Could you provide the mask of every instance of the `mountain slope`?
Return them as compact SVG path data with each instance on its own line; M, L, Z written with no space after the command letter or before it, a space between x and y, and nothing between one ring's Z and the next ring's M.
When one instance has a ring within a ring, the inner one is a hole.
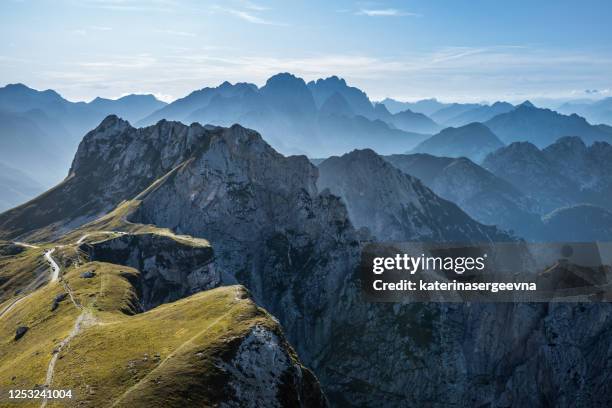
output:
M575 114L569 116L563 115L551 110L538 108L526 101L509 112L498 115L485 123L504 143L511 143L517 141L528 141L541 148L553 143L560 137L569 136L578 136L588 144L598 141L612 141L612 128L603 126L594 126L590 124L583 118Z
M607 242L612 240L612 212L603 208L587 204L583 204L558 209L550 213L543 217L545 238L552 241L586 242L597 241Z
M472 104L452 103L431 114L431 118L438 123L445 124L451 119L467 112L475 110L484 106L480 104Z
M44 187L32 179L26 174L20 171L10 167L0 162L0 212L7 210L27 201L44 191Z
M438 157L424 154L384 156L384 159L403 172L419 179L439 196L456 204L471 217L486 225L496 225L505 230L511 230L520 236L526 238L539 237L540 223L540 217L533 210L533 203L521 192L511 184L493 174L466 158L458 158Z
M93 109L103 114L104 116L114 114L127 120L134 123L148 115L152 112L162 108L166 103L158 100L152 95L138 95L132 94L121 97L115 100L97 97L87 105Z
M581 103L569 102L562 105L557 109L560 112L569 115L574 113L586 118L590 123L603 123L608 125L612 125L612 97L608 97L597 101L593 101L589 103Z
M323 407L327 405L316 378L300 364L274 318L254 304L244 287L231 286L203 291L172 303L142 311L139 297L143 286L149 285L150 277L143 276L145 271L119 264L95 261L74 250L79 244L73 242L54 250L61 267L61 280L50 282L36 290L22 294L8 307L0 307L0 384L4 387L27 388L39 383L48 388L73 390L69 405L137 407L180 407L190 403L211 406L221 404L275 406ZM189 260L195 248L182 237L182 248L170 258L154 257L148 259L145 268L164 269L167 261ZM119 248L106 248L105 254L121 254L126 248L135 249L133 244ZM15 327L28 328L21 338L15 339ZM171 276L172 270L164 270L165 276Z
M402 102L395 100L391 98L386 98L380 103L383 103L391 113L398 113L407 109L417 113L421 113L430 116L436 112L450 105L448 104L439 102L435 98L431 99L427 99L421 100L414 102Z
M503 144L491 130L481 123L473 123L457 128L447 128L417 145L412 151L414 153L426 153L438 156L457 157L466 157L475 162L481 162L490 152L494 151L503 146Z
M444 123L445 125L450 126L457 127L469 124L475 122L485 122L500 114L507 113L514 109L514 106L506 102L496 102L491 105L485 105L472 108L448 119Z
M132 239L128 234L158 234L178 241L207 240L214 249L214 271L218 271L222 284L243 283L257 302L275 315L304 364L312 368L334 406L443 406L450 400L461 406L507 406L509 396L521 406L541 406L543 394L548 405L567 406L580 399L587 406L606 404L598 389L609 395L610 386L604 365L611 353L606 340L612 317L612 309L602 304L504 304L364 303L359 272L361 249L374 239L367 231L355 229L343 200L327 191L320 192L316 186L318 170L303 156L286 157L273 150L256 132L237 126L228 129L162 122L150 128L136 129L124 125L116 118L109 118L109 122L87 137L80 146L72 171L74 179L90 180L113 194L101 195L91 208L101 208L123 199L140 185L154 180L140 192L122 202L109 213L61 237L60 241L49 245L68 245L56 250L65 266L88 262L101 262L94 248L116 247L123 258L127 253L157 254L139 270L141 275L154 277L151 287L176 293L174 285L156 284L191 252L179 250L159 253L157 245L138 252L124 245L146 245L149 239ZM393 184L398 180L429 197L422 206L434 210L440 204L442 212L429 213L430 230L452 221L442 239L465 238L483 239L492 228L477 224L458 209L386 163L369 151L374 160L351 165L366 195L369 189L392 197L392 192L383 191L386 179L376 179L366 170L370 167ZM160 390L146 378L146 390L154 390L156 401L178 394L168 383L174 377L200 391L201 366L214 351L235 350L230 340L216 344L213 335L194 340L213 340L213 349L204 344L203 350L182 348L162 369L183 361L181 350L187 350L193 365L163 373ZM151 363L162 344L155 342L149 351L136 347L137 357L129 356L128 341L134 331L114 332L113 327L126 328L111 315L113 324L92 326L105 342L123 338L119 373L132 361L137 375L145 375L140 364ZM182 305L194 298L196 314L204 319L211 304L196 302L210 290L140 314L158 333L165 324L153 311L178 311L167 318L179 320L185 312ZM79 311L74 311L57 331L32 329L27 334L69 333ZM87 198L85 187L73 187L53 199L66 202L72 193ZM295 375L290 395L321 395L315 392L300 393L311 381L300 383ZM49 360L50 346L26 361L33 363ZM253 328L249 313L241 316L247 319L230 322L245 328ZM97 281L84 299L92 302L102 283ZM276 382L249 395L254 397L279 388ZM48 305L56 292L36 300L35 305ZM589 353L576 353L576 344L590 344ZM86 279L77 274L67 276L71 285ZM57 364L72 358L68 347ZM51 345L49 337L29 344ZM238 380L242 378L230 367L221 365ZM176 321L167 324L173 333L179 331ZM136 265L150 257L130 257ZM16 320L2 333L15 332ZM256 377L268 379L266 366ZM236 292L225 299L236 305ZM191 366L194 377L181 376ZM398 209L397 200L382 204ZM34 200L44 208L44 195ZM534 377L550 379L550 383L534 381ZM167 399L172 403L185 405L184 400ZM134 272L129 266L121 266L119 271ZM149 398L151 393L127 393ZM131 298L129 290L116 292ZM142 335L150 333L143 322ZM31 212L31 218L41 217L41 213ZM187 234L192 237L176 238L176 234ZM44 229L32 235L43 237ZM100 176L98 169L111 170ZM104 359L104 364L113 364L112 359ZM103 259L119 262L114 256ZM213 395L202 391L202 398ZM75 222L62 228L72 229ZM253 361L245 357L240 363Z
M417 179L396 169L371 150L356 150L341 157L333 157L326 160L319 165L320 176L317 183L319 189L328 189L345 200L350 218L356 226L369 228L378 241L424 240L431 241L450 241L461 242L503 239L503 234L498 233L495 229L483 226L474 221L453 204L438 197Z
M75 153L69 147L70 142L66 140L70 138L68 131L41 111L30 111L23 113L0 111L0 150L0 161L13 168L26 174L36 182L48 188L66 176L66 169L71 157Z

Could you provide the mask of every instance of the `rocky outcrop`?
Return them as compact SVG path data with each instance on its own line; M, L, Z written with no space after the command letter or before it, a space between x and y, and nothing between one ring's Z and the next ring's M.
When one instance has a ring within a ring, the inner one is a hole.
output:
M156 233L143 233L141 234L124 234L117 237L101 241L81 245L80 249L86 253L90 261L99 261L132 267L140 271L139 279L135 285L139 291L142 310L148 310L161 304L171 302L201 291L217 287L220 283L220 276L215 270L213 263L213 251L206 241L185 237L177 237L161 235ZM89 279L94 276L84 276L87 272L81 276Z
M311 373L296 362L286 341L271 330L261 326L255 326L241 342L234 355L227 361L222 361L218 364L221 369L230 375L228 386L232 389L231 397L221 403L221 407L322 407L327 406L327 402L320 389L318 383Z

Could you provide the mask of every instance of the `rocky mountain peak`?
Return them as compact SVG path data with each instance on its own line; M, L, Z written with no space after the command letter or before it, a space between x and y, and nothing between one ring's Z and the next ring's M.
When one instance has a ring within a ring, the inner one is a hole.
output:
M266 82L265 87L280 86L305 86L306 84L304 80L288 72L280 73L271 76Z
M370 149L353 151L343 156L330 158L319 165L320 175L317 185L321 189L326 188L343 199L346 204L350 218L356 227L367 227L379 241L430 240L464 241L479 240L487 241L502 236L494 229L477 223L459 209L456 205L437 196L419 180L401 171Z

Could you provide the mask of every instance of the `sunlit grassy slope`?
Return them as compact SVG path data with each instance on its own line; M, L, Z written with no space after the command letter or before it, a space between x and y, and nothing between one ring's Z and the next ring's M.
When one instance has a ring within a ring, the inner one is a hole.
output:
M273 319L249 299L246 290L240 286L223 287L199 293L184 299L136 315L138 296L130 281L139 271L114 264L94 262L67 269L63 282L48 284L20 302L6 316L0 317L0 388L31 388L45 383L47 369L54 350L71 332L79 315L86 314L79 332L60 352L54 371L51 389L73 389L75 399L61 403L50 401L48 406L108 406L111 402L117 406L146 407L184 406L186 402L208 407L227 397L226 374L218 368L218 363L230 357L240 342L254 326L265 327L276 333L280 331ZM53 298L64 291L63 284L70 288L74 301L68 296L51 312ZM13 340L17 326L26 326L30 329L20 340ZM94 278L87 279L80 277L85 270L95 272Z

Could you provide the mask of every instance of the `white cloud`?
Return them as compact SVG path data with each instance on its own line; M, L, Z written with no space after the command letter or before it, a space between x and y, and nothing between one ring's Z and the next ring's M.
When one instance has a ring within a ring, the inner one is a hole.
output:
M373 17L390 17L409 16L416 17L421 16L420 14L408 12L396 9L390 8L385 9L361 9L354 14L363 15Z
M75 2L75 4L82 6L101 9L119 11L148 11L169 12L174 11L179 4L174 0L80 0Z
M238 9L225 7L216 5L212 7L212 10L228 14L253 24L267 25L278 26L286 26L285 23L276 22L265 19L255 14L253 11L260 11L255 9L249 9L249 11L242 10Z
M164 100L183 95L206 86L215 86L226 80L233 82L245 81L263 85L268 77L279 72L291 72L307 80L336 75L346 78L350 83L367 91L373 99L381 99L387 96L406 100L433 96L447 100L467 100L528 99L539 96L554 97L572 94L573 90L596 89L609 89L609 68L612 64L612 58L578 50L547 49L513 45L483 47L447 47L428 52L415 52L391 56L355 54L321 54L270 56L259 54L245 55L234 49L197 48L176 49L162 54L120 55L94 54L39 72L39 81L47 88L51 87L75 98L86 99L98 95L101 83L107 96L136 91L165 95ZM43 64L33 61L29 66Z

